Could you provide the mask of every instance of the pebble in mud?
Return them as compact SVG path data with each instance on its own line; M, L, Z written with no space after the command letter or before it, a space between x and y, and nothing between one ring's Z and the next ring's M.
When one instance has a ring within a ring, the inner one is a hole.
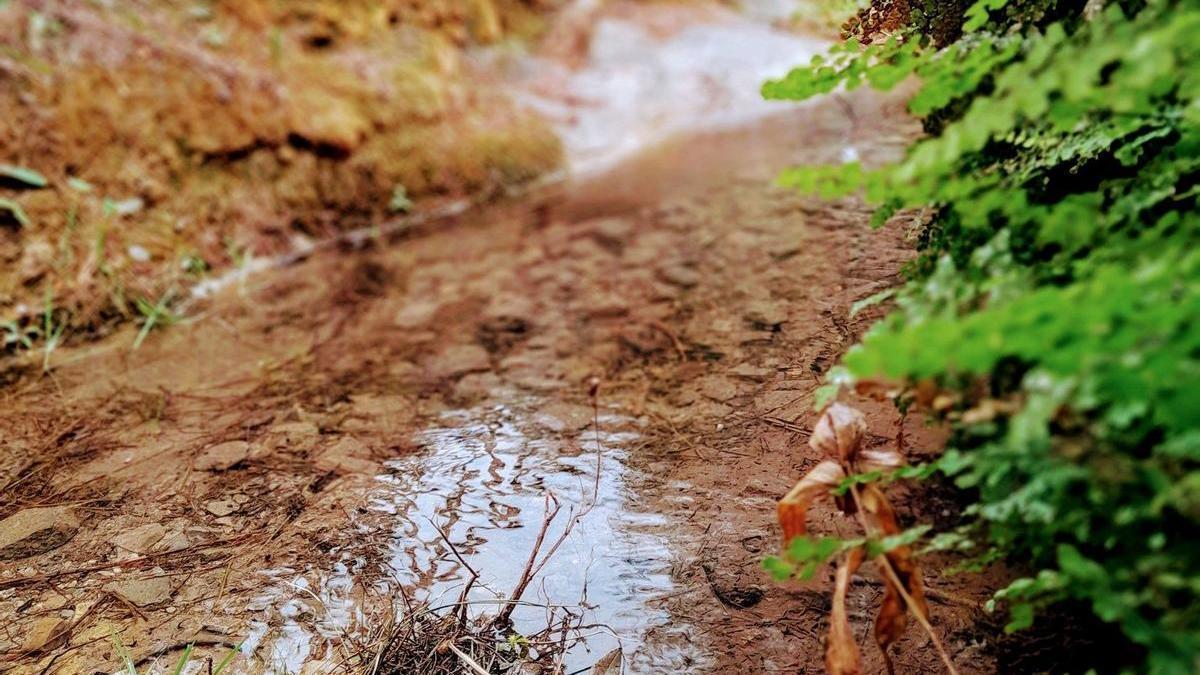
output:
M173 593L173 588L169 577L163 576L141 579L135 579L111 582L103 586L103 590L113 593L128 602L138 607L146 607L163 603L169 599ZM160 574L162 569L157 570Z
M72 621L60 617L51 615L42 617L35 622L25 635L21 647L22 652L28 654L34 654L52 649L66 642L70 636Z
M577 431L592 425L594 416L593 407L566 403L552 403L542 408L536 416L538 423L555 432L566 432Z
M167 529L159 523L147 523L135 528L124 531L112 538L111 543L121 552L125 554L144 554L150 552L153 547L167 535Z
M787 321L788 315L786 303L773 301L757 300L747 304L743 314L744 318L752 325L757 328L771 330Z
M379 468L378 464L370 459L370 449L360 441L352 436L343 436L328 449L321 453L316 460L316 466L320 471L343 473L352 473L370 475L378 472Z
M658 269L657 274L661 280L670 284L683 288L691 288L700 284L702 280L701 274L691 267L680 264L670 264Z
M430 375L436 379L453 379L469 373L486 371L491 369L489 353L482 347L476 344L460 344L447 347L428 362L427 367Z
M79 528L79 522L72 510L66 507L49 507L22 510L0 522L0 560L10 560L29 557L47 552L63 545L73 537Z
M250 444L244 441L229 441L211 446L202 452L196 459L194 463L194 469L201 471L225 471L244 461L249 457L251 449Z

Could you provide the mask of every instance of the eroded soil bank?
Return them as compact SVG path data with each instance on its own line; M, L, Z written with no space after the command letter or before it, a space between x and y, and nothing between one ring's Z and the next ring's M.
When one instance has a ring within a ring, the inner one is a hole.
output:
M17 672L113 672L119 668L114 632L146 673L166 671L190 641L203 658L242 644L233 672L337 672L406 594L413 601L454 601L470 566L481 574L476 600L510 593L538 530L548 490L568 505L587 499L600 452L599 499L538 579L516 626L536 624L546 605L567 604L585 613L588 637L569 654L568 671L586 668L619 644L627 672L820 672L828 576L805 585L775 586L758 566L779 545L773 504L816 459L806 444L815 387L878 309L850 317L850 304L892 285L912 248L902 219L873 232L861 205L818 203L772 187L766 179L783 163L839 161L849 149L873 162L894 157L912 131L895 101L857 96L832 98L777 119L684 137L572 183L306 260L231 284L182 324L154 334L132 352L133 330L54 354L49 376L35 363L10 363L3 372L0 471L0 668ZM978 606L989 590L987 578L930 576L933 621L962 672L993 672L996 667ZM931 488L897 489L901 518L945 524L955 508ZM915 626L902 641L897 663L900 672L935 672L938 658ZM852 620L857 634L868 636L880 589L867 575L854 584ZM888 405L856 400L869 415L873 444L895 443L897 419ZM911 419L904 430L910 453L934 451L937 434ZM813 531L838 532L831 512L820 513ZM870 672L882 669L877 654L864 648ZM600 381L596 410L588 391L594 378Z

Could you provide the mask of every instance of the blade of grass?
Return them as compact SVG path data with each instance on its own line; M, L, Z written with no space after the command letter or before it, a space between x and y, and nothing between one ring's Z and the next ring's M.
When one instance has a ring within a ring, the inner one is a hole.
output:
M121 640L118 633L114 630L110 630L110 637L114 645L115 650L118 656L121 660L127 675L137 675L136 667L129 652Z
M185 648L173 670L171 675L181 675L185 666L187 665L194 647L194 643L189 643Z
M212 675L219 675L225 668L229 666L235 657L239 654L244 643L244 639L229 651L212 672Z
M137 350L150 332L161 319L170 321L172 317L167 308L174 295L174 290L168 290L153 307L143 299L137 299L138 310L145 316L142 327L134 341L132 349Z

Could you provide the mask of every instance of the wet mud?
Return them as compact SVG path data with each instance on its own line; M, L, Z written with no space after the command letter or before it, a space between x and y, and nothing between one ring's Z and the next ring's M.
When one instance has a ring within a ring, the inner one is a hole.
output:
M134 330L51 354L49 375L33 362L5 363L0 394L0 671L19 673L112 673L121 666L114 634L143 672L167 672L189 642L200 659L240 650L231 672L338 672L369 646L389 616L413 603L456 603L470 575L479 574L466 598L473 616L495 611L497 599L511 594L540 529L549 494L580 518L513 614L517 630L536 630L550 606L568 606L581 617L583 639L568 651L566 672L580 672L619 647L626 672L820 673L830 571L805 584L774 585L759 565L779 545L774 503L817 458L805 443L815 417L812 398L824 375L882 309L849 316L852 303L899 283L899 269L912 254L912 219L898 218L877 231L868 228L869 210L855 201L820 203L771 186L770 173L790 163L843 161L849 151L871 163L893 159L915 131L896 99L857 94L701 129L671 130L666 140L579 174L585 176L447 219L320 252L225 286L180 324L154 333L133 351ZM928 573L934 625L963 673L995 670L980 605L1000 576L945 577ZM868 413L872 445L893 444L901 432L914 459L937 450L941 433L878 402L854 401ZM956 505L937 485L895 488L901 520L951 524ZM895 656L899 672L935 672L938 656L913 626ZM866 643L881 588L864 576L853 584L851 621ZM813 531L838 533L833 512L816 510ZM881 671L879 655L864 648L868 672ZM561 517L549 526L550 539L571 521Z

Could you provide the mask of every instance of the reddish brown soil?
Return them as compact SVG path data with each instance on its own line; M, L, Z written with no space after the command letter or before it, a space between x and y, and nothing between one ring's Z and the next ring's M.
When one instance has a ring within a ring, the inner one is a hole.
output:
M200 656L217 654L246 635L265 569L286 567L316 578L350 554L361 562L352 596L369 624L389 608L381 538L389 520L366 507L385 461L433 452L418 439L445 411L501 404L527 418L560 421L522 424L526 437L568 449L585 445L587 381L599 376L602 413L631 421L641 439L629 445L625 461L636 472L628 487L630 503L664 518L653 530L667 545L673 592L644 599L648 607L670 611L670 624L651 628L626 656L629 672L661 672L646 655L683 633L706 659L676 665L673 672L772 673L820 672L830 572L805 585L774 585L760 569L761 558L778 548L774 503L816 459L805 443L814 418L812 394L826 372L880 310L849 317L851 303L895 284L911 249L902 220L872 232L861 205L807 201L754 179L666 199L652 181L607 203L604 189L551 191L352 250L329 252L230 287L186 322L152 334L136 352L129 331L95 344L50 354L51 373L42 375L40 360L4 363L0 401L0 518L37 506L69 506L57 521L70 540L43 542L41 554L0 561L0 670L25 673L111 672L119 666L110 635L118 631L137 661L167 663L192 639ZM978 607L993 579L939 576L945 559L926 560L934 624L962 672L994 671ZM893 103L855 101L859 145L872 160L892 157L907 134ZM803 161L833 160L846 140L845 110L829 101L808 111ZM955 507L937 487L892 487L903 521L950 525ZM871 673L882 669L868 635L880 589L868 565L851 590L852 619ZM917 627L911 625L898 650L898 673L938 671L937 653ZM897 418L886 404L846 399L868 412L872 445L895 443ZM911 419L904 430L914 460L936 449L938 433ZM306 672L335 667L344 653L315 640ZM822 506L811 520L815 532L851 531ZM640 167L665 171L661 156L619 170L636 185ZM30 636L49 629L64 637L32 645ZM243 672L263 672L267 664L246 661ZM320 623L302 610L295 622Z

